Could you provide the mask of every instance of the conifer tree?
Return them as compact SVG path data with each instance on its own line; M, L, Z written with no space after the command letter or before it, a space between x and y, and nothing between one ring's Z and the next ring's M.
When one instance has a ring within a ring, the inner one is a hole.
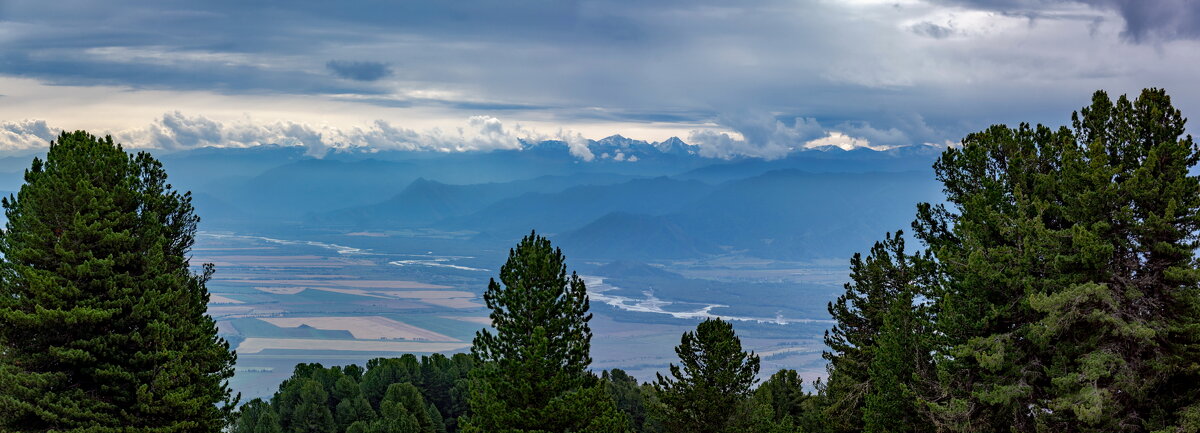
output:
M1184 136L1184 118L1161 89L1147 89L1133 102L1122 96L1114 102L1103 92L1096 92L1090 105L1073 116L1074 129L1021 126L1014 128L998 125L964 139L962 148L946 150L934 167L947 192L947 205L920 205L915 226L938 260L944 284L936 296L936 333L945 339L937 361L944 397L933 402L941 429L960 431L1086 431L1101 432L1188 431L1200 428L1200 366L1196 361L1200 343L1200 298L1194 250L1200 223L1200 179L1190 174L1200 155L1190 136Z
M645 401L637 379L620 369L615 369L603 372L601 378L604 382L618 409L627 415L631 422L631 427L636 431L641 431L646 419Z
M587 370L591 360L590 353L589 303L583 280L573 273L568 276L563 254L545 238L532 233L520 241L500 270L500 283L492 279L484 296L495 331L483 330L476 333L471 352L483 363L471 374L469 402L473 413L462 428L466 432L622 432L628 430L628 419L619 412L600 381Z
M414 426L414 432L423 433L434 433L445 426L435 425L433 418L430 415L429 406L421 395L420 390L410 383L397 383L390 385L381 404L380 418L379 423L386 426L391 424L407 426ZM411 427L403 427L407 429Z
M305 377L290 381L286 387L280 390L273 402L284 431L288 433L333 433L338 429L332 413L328 406L329 394L318 380Z
M188 258L198 219L193 213L190 194L173 191L159 162L145 152L129 155L109 137L98 138L81 131L61 134L50 146L45 160L35 159L18 194L2 200L8 221L0 237L0 381L0 431L66 431L86 428L95 431L149 432L170 431L217 432L223 428L232 409L227 380L233 373L233 356L227 343L217 336L214 321L206 315L208 296L205 284L214 269L207 265L199 275L190 270Z
M273 411L268 410L261 412L252 431L254 433L282 433L282 429L278 418Z
M374 421L377 415L363 396L359 395L344 399L338 403L335 412L335 419L340 430L345 430L352 424L358 421Z
M362 375L361 386L364 395L374 408L378 409L387 391L391 385L396 383L419 382L421 377L420 363L414 355L406 354L398 358L378 358L367 361L367 371Z
M806 412L812 409L810 404L811 396L803 390L803 381L796 370L782 368L761 384L754 392L754 398L764 403L770 409L772 420L781 421L787 418L799 420L807 416Z
M931 395L925 390L929 385L932 366L929 359L930 339L928 321L923 315L924 306L913 306L914 292L907 288L897 293L888 306L868 370L869 387L863 403L864 433L916 433L933 431L934 428L920 402L922 396Z
M747 397L752 387L757 381L756 376L759 370L759 359L756 354L744 352L731 324L718 318L706 320L698 325L696 331L683 333L680 345L674 348L680 359L680 365L670 364L670 378L658 373L654 386L661 402L659 408L665 426L670 432L719 433L733 430L736 410Z
M884 241L875 243L866 257L856 253L851 259L850 274L851 281L845 284L845 293L829 305L828 309L836 325L825 333L825 342L829 349L823 355L828 361L828 381L823 391L830 428L835 431L850 432L863 431L868 396L876 395L876 404L885 401L884 395L894 395L902 385L908 387L911 377L894 376L886 389L877 389L878 383L872 380L872 368L883 374L881 368L898 373L908 367L907 372L928 371L928 361L922 357L925 369L918 370L917 360L901 365L896 352L888 353L893 358L877 363L882 338L890 338L895 345L886 349L920 351L929 349L928 339L918 338L916 329L893 329L901 324L914 326L913 297L934 285L934 265L928 254L906 254L903 232L898 231L894 234L887 234ZM915 394L911 400L891 402L904 410L915 410ZM889 313L897 314L895 323L887 323ZM870 415L875 420L883 419L887 415Z
M232 431L235 433L254 433L261 429L257 427L260 420L265 412L271 412L273 416L275 412L269 404L261 399L257 398L242 405L238 412ZM272 420L278 425L277 417L272 416Z

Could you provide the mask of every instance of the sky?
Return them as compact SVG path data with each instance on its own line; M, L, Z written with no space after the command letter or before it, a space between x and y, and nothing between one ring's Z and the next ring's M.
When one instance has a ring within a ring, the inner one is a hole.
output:
M0 156L36 152L62 129L111 134L128 146L174 151L202 146L299 145L318 157L331 149L353 147L463 151L518 147L520 140L562 139L572 143L617 134L652 142L678 136L712 157L780 157L797 148L818 145L883 149L899 146L950 144L991 124L1025 122L1061 125L1098 90L1132 95L1146 87L1165 87L1185 116L1200 114L1200 0L740 0L659 0L254 1L0 0Z

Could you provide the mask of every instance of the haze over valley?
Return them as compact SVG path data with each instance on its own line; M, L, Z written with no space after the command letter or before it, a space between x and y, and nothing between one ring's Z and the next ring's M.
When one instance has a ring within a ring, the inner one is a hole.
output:
M481 294L515 242L535 229L563 249L571 269L583 274L592 299L595 369L621 368L646 381L672 361L678 335L708 316L735 320L747 346L762 355L767 369L794 368L810 379L824 375L821 335L832 324L825 307L841 291L850 254L867 249L883 233L909 227L917 201L937 201L940 191L928 168L941 149L925 146L884 151L830 147L798 151L779 159L738 158L730 160L703 157L681 139L655 144L616 136L588 143L592 154L610 156L583 162L561 142L523 143L522 149L459 153L339 151L314 158L298 147L204 148L160 155L175 187L194 192L196 212L202 219L192 262L216 264L210 309L223 337L232 342L239 356L233 387L247 398L269 396L296 363L350 364L400 353L447 353L467 350L476 331L489 323ZM15 171L22 158L5 161ZM15 185L21 181L11 174L4 180Z

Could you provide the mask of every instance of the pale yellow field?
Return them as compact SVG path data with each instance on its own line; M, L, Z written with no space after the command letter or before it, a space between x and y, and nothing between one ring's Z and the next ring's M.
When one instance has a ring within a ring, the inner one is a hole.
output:
M469 298L450 298L446 299L442 298L422 298L421 301L430 304L450 308L462 309L471 308L481 308L485 306L478 303Z
M447 289L452 287L400 280L317 280L311 279L297 280L272 280L242 279L240 280L222 280L228 283L261 284L296 286L337 286L353 288L374 289Z
M412 291L380 291L374 293L383 294L398 298L421 298L425 299L446 298L471 298L475 296L473 293L464 291L446 291L414 290Z
M297 327L304 325L323 330L342 330L349 331L356 339L402 339L428 341L456 342L460 340L441 334L387 318L376 316L354 316L352 317L313 317L291 318L259 318L263 321L279 327Z
M466 316L438 316L446 319L456 320L488 326L492 325L490 317Z
M244 302L242 301L215 294L210 294L210 304L240 304Z
M312 289L338 293L354 295L377 298L389 299L389 297L380 295L375 292L359 289L342 289L332 288L314 287Z
M227 305L211 306L207 309L208 314L215 318L229 318L248 317L269 316L282 314L283 310L276 308L263 308L247 305Z
M285 295L291 295L299 293L310 288L308 287L255 287L255 289L268 293L274 294Z
M256 289L267 293L279 295L293 295L309 289L374 298L387 299L415 299L427 302L431 300L442 300L435 302L429 302L436 305L447 306L453 308L474 308L480 305L469 301L476 295L469 292L459 291L420 290L406 291L400 291L392 290L384 291L348 288L314 287L255 287ZM452 305L463 305L458 307Z
M258 353L266 349L324 350L353 351L371 351L417 353L428 353L452 351L467 348L471 344L463 342L444 342L440 343L348 340L300 339L248 338L237 347L236 351L241 354L247 354Z

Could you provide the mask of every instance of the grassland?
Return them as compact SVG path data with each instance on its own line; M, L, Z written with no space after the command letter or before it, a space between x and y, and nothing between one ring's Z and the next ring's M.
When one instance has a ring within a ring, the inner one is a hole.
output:
M263 338L252 337L244 340L237 348L238 353L249 354L257 353L267 349L300 350L360 351L371 352L426 353L455 351L470 347L470 343L456 342L408 342L386 341L353 340L307 339Z

